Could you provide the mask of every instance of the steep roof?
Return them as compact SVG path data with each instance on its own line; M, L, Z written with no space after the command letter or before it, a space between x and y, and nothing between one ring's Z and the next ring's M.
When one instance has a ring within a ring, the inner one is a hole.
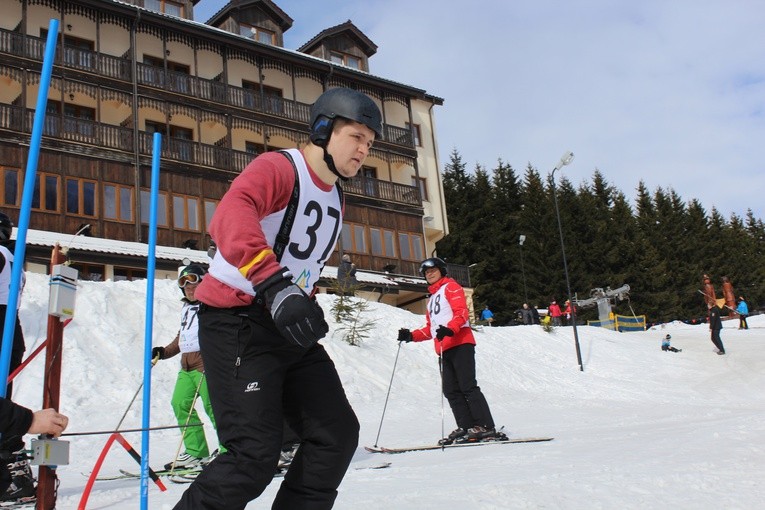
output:
M219 22L224 20L232 11L242 9L259 4L263 11L267 13L277 24L284 31L288 30L292 25L293 19L289 16L273 2L269 0L231 0L205 23L214 26Z
M342 34L344 33L356 41L363 52L369 57L375 54L377 50L377 45L373 42L350 21L352 20L347 20L346 22L324 30L315 36L309 41L300 47L297 51L304 52L310 52L324 40L330 37Z

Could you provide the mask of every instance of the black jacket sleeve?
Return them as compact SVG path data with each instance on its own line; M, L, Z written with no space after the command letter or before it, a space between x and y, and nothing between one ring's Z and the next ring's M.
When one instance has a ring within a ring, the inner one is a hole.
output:
M22 436L27 433L32 423L33 417L33 412L26 408L11 401L4 398L0 398L0 433L2 433L3 439L7 439L13 436Z

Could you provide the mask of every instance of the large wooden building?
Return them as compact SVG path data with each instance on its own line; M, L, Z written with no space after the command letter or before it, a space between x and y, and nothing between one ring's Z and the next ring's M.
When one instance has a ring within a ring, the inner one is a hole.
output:
M338 264L340 252L349 253L361 272L392 281L377 297L400 307L417 301L425 289L418 273L419 262L435 252L435 245L448 231L437 152L433 109L444 101L420 89L371 74L370 62L378 47L350 21L321 31L297 50L283 48L283 35L294 21L271 0L232 0L204 24L193 20L194 1L146 0L0 0L0 210L17 219L50 19L60 20L56 57L50 85L30 223L32 229L70 236L84 227L90 236L116 242L146 243L148 239L148 208L153 132L163 133L157 241L160 245L205 253L211 243L206 228L230 182L256 154L269 150L302 146L307 140L309 107L325 89L341 86L357 89L373 98L383 113L384 130L358 177L343 184L347 203L340 246L327 264ZM82 274L93 278L141 276L146 259L75 250L69 254ZM29 244L28 260L40 262L50 257L46 247ZM467 267L453 266L451 274L469 286ZM162 260L157 267L171 271L178 263ZM367 291L376 293L376 285L367 281Z

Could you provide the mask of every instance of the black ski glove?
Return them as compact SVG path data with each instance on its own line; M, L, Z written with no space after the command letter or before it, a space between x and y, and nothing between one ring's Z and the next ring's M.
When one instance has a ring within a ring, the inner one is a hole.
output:
M164 351L165 351L164 347L155 347L152 349L151 358L154 359L160 359L160 360L164 358Z
M254 288L258 296L262 297L271 315L278 330L282 336L291 342L306 349L325 336L329 329L324 317L322 308L296 285L292 283L291 275L287 269L281 269Z
M397 341L402 342L409 342L413 341L412 334L410 330L405 328L401 328L398 333L398 337Z
M451 329L442 325L441 324L436 331L436 336L439 341L443 340L445 337L450 336L454 336L454 331Z

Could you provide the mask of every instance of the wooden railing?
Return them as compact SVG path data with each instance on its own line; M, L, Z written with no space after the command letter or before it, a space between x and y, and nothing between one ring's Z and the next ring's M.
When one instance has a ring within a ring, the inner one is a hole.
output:
M357 177L343 183L343 188L345 192L398 203L417 206L422 205L419 188L412 186L366 177Z
M111 125L72 117L50 114L46 114L43 129L43 136L89 145L95 148L133 152L134 148L134 132L132 128ZM172 137L163 137L161 157L167 160L197 165L237 173L241 172L254 157L251 153ZM355 178L343 184L344 192L407 205L422 206L419 188L402 184L370 178ZM30 133L34 122L34 111L16 106L0 104L0 129L22 133ZM147 132L138 132L139 154L146 156L152 155L152 134Z
M309 120L310 104L267 95L261 95L259 91L255 91L223 83L217 80L206 79L142 63L137 63L137 83L147 87L156 88L196 98L239 107L277 116L306 124ZM76 48L58 46L56 61L68 67L128 82L132 82L131 59ZM0 28L0 52L42 61L45 41L39 38ZM414 143L411 131L405 128L383 124L383 141L413 149Z

